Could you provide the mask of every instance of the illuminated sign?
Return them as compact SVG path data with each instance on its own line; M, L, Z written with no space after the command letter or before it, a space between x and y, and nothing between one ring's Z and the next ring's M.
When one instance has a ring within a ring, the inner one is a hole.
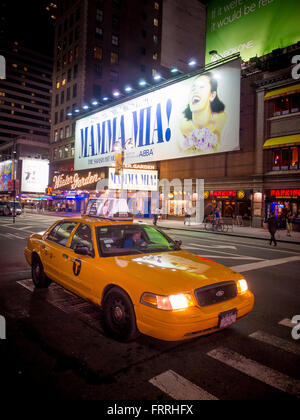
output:
M236 53L240 53L243 60L246 61L253 57L259 57L269 53L279 48L283 48L296 43L299 41L299 0L211 0L208 5L207 14L206 55L206 64L207 64ZM217 54L209 53L216 50Z
M137 170L123 169L123 176L115 176L115 168L109 168L109 180L108 189L119 189L141 191L158 191L158 171L149 171Z
M300 189L274 189L270 191L270 195L271 197L290 198L295 198L300 197Z
M8 185L9 182L12 178L13 165L11 160L8 161L0 162L0 191L7 191L9 190Z
M22 164L22 175L21 188L23 192L45 193L47 186L48 188L49 174L49 161L47 160L27 159L23 159Z
M238 191L234 190L219 190L215 191L206 191L204 197L206 199L210 197L213 198L234 198L243 199L247 196L246 195L245 191L241 190Z
M121 149L124 153L124 164L141 164L179 158L199 156L230 151L239 149L240 95L240 80L241 64L239 59L217 67L210 71L193 76L114 106L77 120L75 134L75 159L74 164L76 170L115 166L115 152L116 144L120 144Z
M53 177L53 190L68 189L73 190L82 189L93 184L96 184L101 178L100 174L96 173L88 172L87 176L81 176L77 172L70 175L60 174Z

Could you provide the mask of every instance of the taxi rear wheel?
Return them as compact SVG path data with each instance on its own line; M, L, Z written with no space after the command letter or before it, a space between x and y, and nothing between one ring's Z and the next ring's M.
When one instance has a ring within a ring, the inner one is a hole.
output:
M38 288L46 288L51 284L51 280L45 275L42 263L39 257L38 256L34 256L32 260L32 279L35 287Z
M131 300L125 291L116 287L114 287L108 291L103 300L103 326L106 332L116 340L126 342L134 340L140 335L136 325L136 319L134 309Z

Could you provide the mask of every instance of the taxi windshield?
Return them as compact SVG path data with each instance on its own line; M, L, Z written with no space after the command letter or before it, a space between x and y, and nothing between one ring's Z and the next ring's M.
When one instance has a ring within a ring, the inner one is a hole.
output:
M102 256L107 257L125 255L134 255L143 253L166 252L177 250L179 249L178 245L159 230L151 226L143 225L132 225L101 226L96 228L97 237L100 253Z

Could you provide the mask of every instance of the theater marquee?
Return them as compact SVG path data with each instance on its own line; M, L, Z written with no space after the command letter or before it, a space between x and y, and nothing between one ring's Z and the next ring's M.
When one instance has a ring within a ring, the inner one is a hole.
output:
M214 68L210 72L201 73L132 99L80 119L76 122L75 143L75 170L114 166L115 156L114 152L116 143L121 143L124 152L125 164L134 164L198 156L231 151L239 149L240 93L240 72L241 64L239 59Z

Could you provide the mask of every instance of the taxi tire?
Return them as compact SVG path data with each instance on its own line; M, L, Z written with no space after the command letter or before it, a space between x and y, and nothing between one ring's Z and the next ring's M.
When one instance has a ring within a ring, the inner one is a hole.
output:
M135 340L140 334L136 325L136 318L134 308L131 299L125 291L117 287L113 287L108 291L104 297L102 306L103 312L103 328L107 334L118 341L127 342Z
M51 280L45 275L42 263L39 257L38 256L34 256L32 260L32 279L35 287L40 289L43 288L48 288L51 283Z

